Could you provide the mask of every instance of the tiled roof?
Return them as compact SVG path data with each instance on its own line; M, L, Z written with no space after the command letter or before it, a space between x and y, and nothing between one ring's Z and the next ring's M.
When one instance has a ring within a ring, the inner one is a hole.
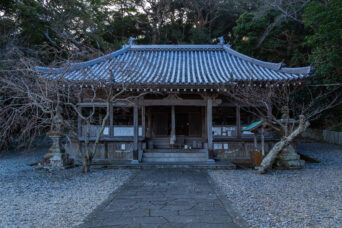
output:
M56 68L36 67L36 69L42 76L52 78L63 78L68 81L89 81L102 80L107 82L111 80L119 84L124 80L127 84L136 85L162 85L166 86L173 85L199 85L221 85L228 84L234 81L284 81L301 79L311 76L311 67L289 68L285 68L282 63L272 63L258 60L242 54L234 50L228 44L206 45L133 45L127 45L117 51L90 61L71 64L63 68Z

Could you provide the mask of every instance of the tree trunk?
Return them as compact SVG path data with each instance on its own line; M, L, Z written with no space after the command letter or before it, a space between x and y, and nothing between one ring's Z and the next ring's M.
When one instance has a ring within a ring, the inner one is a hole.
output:
M265 174L272 166L278 154L287 146L298 136L304 132L310 124L309 121L305 120L305 117L301 115L299 120L299 124L298 126L290 135L286 136L276 143L268 154L263 160L259 168L258 169L258 173L263 174Z
M83 156L82 159L82 171L83 173L87 173L90 172L90 166L92 162L92 159L89 158L85 156Z

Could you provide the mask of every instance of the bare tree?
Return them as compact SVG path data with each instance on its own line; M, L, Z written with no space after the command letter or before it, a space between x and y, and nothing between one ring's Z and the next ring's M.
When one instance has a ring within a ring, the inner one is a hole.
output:
M0 122L3 127L0 130L0 147L8 148L10 142L23 142L29 146L36 137L49 129L53 128L53 118L56 113L57 107L60 101L59 96L60 85L58 81L52 81L36 77L34 66L38 63L34 58L25 58L20 49L14 46L6 53L17 59L12 61L9 57L7 64L8 68L2 68L0 71L1 76L0 81L1 100L0 105Z
M342 95L341 86L334 86L318 91L313 91L312 87L305 85L299 86L300 82L290 85L289 82L274 82L256 85L253 81L245 84L236 83L223 93L228 96L233 98L234 102L254 108L247 110L261 119L265 120L268 126L278 131L281 136L280 141L276 143L263 160L261 165L258 169L259 173L266 173L272 166L279 153L290 144L310 126L310 122L320 116L324 111L342 103Z
M136 61L144 61L152 67L155 67L144 58L138 54L135 54L135 58L129 63L116 59L112 59L105 70L110 74L110 78L99 80L97 75L89 75L89 72L81 71L84 77L81 80L73 82L74 86L71 93L69 90L65 90L63 94L65 101L64 105L72 108L78 117L85 123L84 142L84 151L81 147L81 142L79 141L78 153L82 159L83 172L85 173L89 172L92 161L97 152L98 144L99 144L105 128L109 119L111 106L117 102L124 103L134 103L140 97L150 92L147 89L134 92L127 88L133 77L137 77L139 74L139 70L137 67ZM100 127L95 130L95 139L92 139L91 134L91 124L96 112L96 104L98 103L105 104L105 114L100 124ZM79 107L79 103L85 99L90 104L91 108L90 112L83 114ZM74 132L76 132L77 125L73 125ZM119 78L118 83L114 80Z

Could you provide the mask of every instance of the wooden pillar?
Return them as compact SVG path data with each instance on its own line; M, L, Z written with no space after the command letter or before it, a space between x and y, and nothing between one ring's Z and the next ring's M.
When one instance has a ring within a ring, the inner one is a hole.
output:
M208 149L208 161L210 158L212 153L213 147L213 142L212 125L212 98L208 98L207 101L207 120L207 131Z
M79 114L78 117L78 137L81 137L82 135L82 120ZM82 107L79 106L78 109L79 112L82 113Z
M206 130L206 110L204 105L202 108L201 106L201 112L202 122L201 120L202 128L202 135L201 133L202 138L206 138L207 131Z
M240 109L240 105L237 105L236 108L236 132L237 138L241 138L241 118Z
M148 138L152 138L152 117L151 108L149 108L147 113L148 117L148 124L147 128L148 128L147 136Z
M110 130L109 134L111 138L112 137L114 136L114 131L113 124L114 126L113 121L114 121L113 116L113 106L111 103L110 107L110 111L109 109L110 113L110 125L109 132Z
M174 145L176 140L175 125L175 106L171 106L171 127L170 142L171 145Z
M254 150L257 151L258 150L257 146L257 142L256 131L253 132L254 144Z
M142 138L145 139L146 135L146 125L145 110L145 106L142 106L141 112L141 116L142 120L141 119L142 123Z
M261 129L261 142L262 156L266 155L265 154L265 150L264 139L264 123Z
M133 111L133 119L134 129L133 152L133 161L134 163L138 163L138 135L139 131L138 126L138 105L136 104L134 104Z

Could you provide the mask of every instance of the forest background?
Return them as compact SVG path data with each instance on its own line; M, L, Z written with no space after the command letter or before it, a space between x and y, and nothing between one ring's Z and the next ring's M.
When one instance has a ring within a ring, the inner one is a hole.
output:
M75 62L88 60L121 48L133 36L137 44L214 44L219 42L217 38L223 35L226 42L231 44L232 48L247 55L266 61L275 62L283 62L287 67L313 66L315 77L307 82L319 91L324 90L329 90L329 85L334 85L342 83L342 0L191 0L185 1L177 0L18 0L1 0L0 5L0 74L13 74L14 78L18 70L18 63L27 62L43 66L59 66L67 61ZM312 127L342 131L342 108L339 106L322 114L320 118L312 124ZM5 105L6 95L4 91L0 91L0 105Z

